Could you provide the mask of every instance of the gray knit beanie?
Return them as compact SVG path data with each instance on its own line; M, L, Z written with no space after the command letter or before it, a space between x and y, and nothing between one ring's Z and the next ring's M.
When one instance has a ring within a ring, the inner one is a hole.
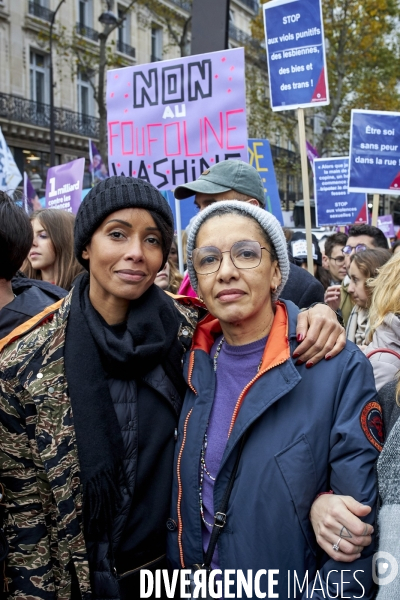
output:
M131 177L119 176L112 176L94 186L83 200L76 215L74 230L74 247L76 259L88 270L88 262L82 258L82 252L96 230L108 215L118 210L126 208L142 208L155 213L160 217L164 224L161 231L163 239L163 264L166 263L173 238L174 228L173 214L168 203L157 189L151 184L144 180Z
M195 248L196 238L201 226L213 213L217 213L223 210L222 214L241 214L253 218L267 234L276 253L280 270L282 276L282 280L276 291L272 295L273 301L277 300L288 279L290 267L287 250L287 245L281 225L275 217L264 209L247 203L234 200L232 201L220 201L213 204L198 214L191 227L186 250L189 258ZM198 279L191 260L188 260L188 269L191 285L197 292Z

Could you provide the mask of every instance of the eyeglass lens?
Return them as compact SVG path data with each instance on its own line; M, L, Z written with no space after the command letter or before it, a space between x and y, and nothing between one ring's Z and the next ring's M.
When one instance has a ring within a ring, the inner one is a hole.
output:
M229 251L231 259L236 268L242 269L255 268L261 263L262 248L258 242L254 241L239 241L234 244ZM193 254L193 265L197 274L210 274L219 270L222 260L222 255L226 252L221 252L218 248L211 246L194 249Z
M344 262L345 258L344 256L339 256L337 257L329 257L330 259L335 261L338 264L342 264Z
M346 245L343 249L342 252L347 255L351 254L353 250L357 253L358 252L365 251L367 248L365 244L359 244L355 246Z

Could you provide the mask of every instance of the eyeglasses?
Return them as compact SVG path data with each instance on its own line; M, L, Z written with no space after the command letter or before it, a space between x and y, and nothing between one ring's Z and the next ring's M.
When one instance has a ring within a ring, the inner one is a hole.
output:
M353 254L352 253L354 249L355 253L361 252L366 250L367 248L368 247L364 244L359 244L355 246L347 245L342 249L342 252L347 255Z
M217 248L213 246L207 246L194 249L191 257L189 257L197 274L206 275L217 272L220 268L224 253L230 253L230 257L235 267L239 269L251 269L259 266L262 256L262 249L272 254L266 247L262 247L257 241L239 241L232 245L230 250L222 252Z
M336 264L340 265L344 263L345 259L345 257L343 256L334 257L328 256L329 259L335 261Z

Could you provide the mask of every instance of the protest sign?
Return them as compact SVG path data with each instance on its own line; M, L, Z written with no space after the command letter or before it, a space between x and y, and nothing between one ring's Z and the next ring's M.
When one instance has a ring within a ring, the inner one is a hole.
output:
M377 227L384 233L385 237L389 238L393 238L396 234L395 233L393 219L392 215L386 215L382 216L377 217Z
M89 139L89 165L88 170L91 174L92 180L92 186L103 180L109 177L107 167L104 163L100 153L93 141Z
M76 214L80 205L82 196L82 186L85 162L85 158L82 158L57 166L49 168L47 173L46 190L45 196L46 198L46 208L61 209Z
M281 205L277 183L274 169L269 141L265 139L248 139L249 164L254 167L258 172L263 182L265 191L266 203L266 209L274 215L283 226L283 218Z
M12 195L22 179L22 176L16 164L10 149L7 144L0 127L0 190Z
M276 111L329 104L329 99L322 13L321 0L274 0L263 5L271 105L272 110Z
M319 158L314 160L314 180L316 211L316 221L318 227L335 225L342 226L357 223L368 223L367 198L366 193L349 193L347 187L348 181L349 161L349 157L336 157L334 158Z
M374 194L387 194L400 195L400 113L364 110L352 110L351 117L350 158L349 191L364 192Z
M168 190L197 179L204 170L216 163L229 158L248 160L244 60L244 48L234 49L107 71L107 107L110 175L123 174L145 179L161 190Z

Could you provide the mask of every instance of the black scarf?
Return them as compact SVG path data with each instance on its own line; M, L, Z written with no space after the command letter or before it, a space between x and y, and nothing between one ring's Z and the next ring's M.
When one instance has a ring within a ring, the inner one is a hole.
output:
M146 374L159 364L163 365L166 373L179 392L184 394L184 385L180 365L182 347L178 339L179 317L172 300L157 286L153 285L138 299L131 302L125 327L109 327L93 307L89 299L89 277L86 273L76 280L72 295L65 342L65 369L74 421L83 490L83 506L85 526L92 532L110 528L121 498L118 484L124 457L123 440L110 394L105 371L113 378L123 378L136 379Z

